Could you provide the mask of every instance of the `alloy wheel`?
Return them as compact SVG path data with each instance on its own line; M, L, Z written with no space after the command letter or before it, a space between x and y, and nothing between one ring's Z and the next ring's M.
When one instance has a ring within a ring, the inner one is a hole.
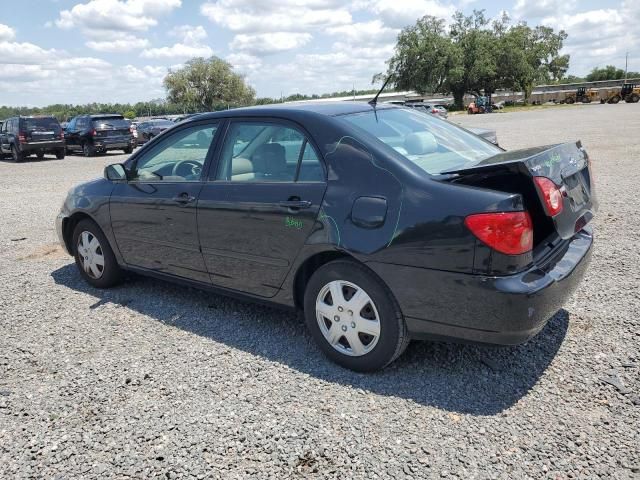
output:
M77 252L82 266L86 274L92 278L97 279L101 278L104 272L104 268L105 262L103 250L96 236L94 236L90 231L83 231L78 238Z
M346 281L336 280L328 283L320 290L316 302L316 317L321 332L329 344L336 350L343 354L355 357L365 355L374 349L380 337L380 318L374 302L364 289L355 284Z

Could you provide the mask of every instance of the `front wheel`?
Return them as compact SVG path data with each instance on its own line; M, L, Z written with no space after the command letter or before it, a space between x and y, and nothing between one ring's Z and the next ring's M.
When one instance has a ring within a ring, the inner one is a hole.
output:
M65 158L65 149L58 149L56 152L56 158L59 160L61 160Z
M636 103L640 101L640 95L634 93L629 96L629 103Z
M131 154L133 152L133 148L134 147L130 146L124 149L123 150L125 154Z
M118 284L122 278L122 271L117 263L117 261L108 241L101 230L96 223L88 219L79 222L76 226L73 233L74 257L78 268L83 278L91 285L98 288L107 288Z
M402 354L409 342L408 332L400 309L391 293L378 277L361 264L348 260L337 260L320 267L310 279L305 292L304 307L306 324L319 347L331 360L344 367L355 371L364 372L376 371L385 367Z

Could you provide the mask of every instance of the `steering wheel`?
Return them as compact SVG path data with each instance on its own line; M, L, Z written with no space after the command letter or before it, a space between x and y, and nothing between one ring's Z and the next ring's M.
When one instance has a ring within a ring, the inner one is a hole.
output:
M184 160L176 163L173 167L172 172L172 176L179 176L185 178L192 176L199 177L201 173L202 169L202 165L196 161L192 160Z

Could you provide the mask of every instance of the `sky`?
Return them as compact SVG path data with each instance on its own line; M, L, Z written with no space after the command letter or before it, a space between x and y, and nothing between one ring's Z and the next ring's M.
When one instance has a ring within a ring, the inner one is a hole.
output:
M640 71L640 0L250 0L2 0L3 12L12 14L0 17L0 105L25 106L42 106L55 103L128 102L146 101L165 97L162 79L169 70L178 68L191 57L215 55L228 61L256 90L259 97L277 97L298 93L308 94L371 88L371 76L385 70L385 62L391 57L398 32L425 14L441 17L448 21L457 9L469 14L475 9L484 9L491 18L506 10L514 22L524 20L530 25L544 24L569 33L563 53L571 54L569 74L584 75L595 66L612 64L624 69L626 51L630 52L629 71Z

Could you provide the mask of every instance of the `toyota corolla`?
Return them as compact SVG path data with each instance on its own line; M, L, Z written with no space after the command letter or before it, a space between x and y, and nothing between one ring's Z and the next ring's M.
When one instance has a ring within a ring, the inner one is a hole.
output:
M523 343L538 333L577 287L587 268L593 240L589 223L597 209L588 156L580 142L505 151L447 122L396 106L344 102L255 107L200 115L178 124L156 137L122 164L108 165L103 177L75 187L69 193L57 219L57 233L87 283L106 289L121 281L127 270L228 294L303 310L307 326L319 347L333 362L358 371L379 370L398 357L411 339L443 338L507 345Z

